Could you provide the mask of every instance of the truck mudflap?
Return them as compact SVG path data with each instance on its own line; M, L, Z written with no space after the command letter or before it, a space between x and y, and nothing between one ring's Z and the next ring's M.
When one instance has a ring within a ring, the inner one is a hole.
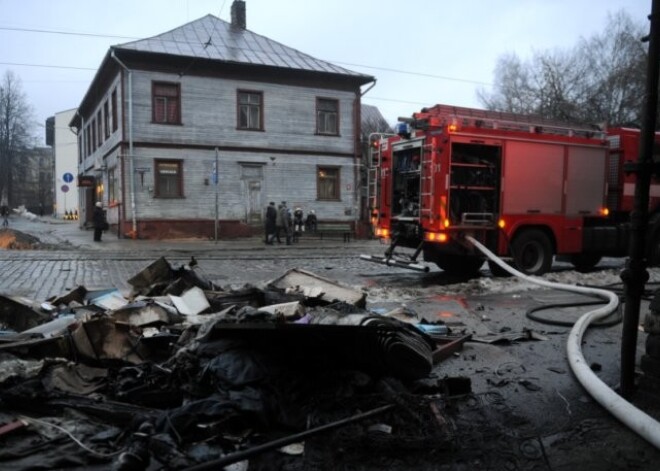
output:
M385 265L390 266L409 269L422 272L429 272L430 268L414 260L407 260L395 259L391 257L383 256L378 256L361 254L360 257L363 261L364 260Z

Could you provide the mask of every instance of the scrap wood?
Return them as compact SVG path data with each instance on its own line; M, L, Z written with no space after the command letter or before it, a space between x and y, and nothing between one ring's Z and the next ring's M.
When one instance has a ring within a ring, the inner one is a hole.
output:
M539 340L541 341L548 340L548 337L542 335L530 329L525 329L521 332L503 333L486 336L473 337L471 341L491 344L500 343L505 343L523 340Z
M18 419L14 421L4 425L0 425L0 436L5 435L15 430L28 426L28 422L22 419Z
M465 336L458 337L446 337L444 338L436 336L433 337L436 343L440 346L432 352L432 356L434 364L442 361L450 357L454 353L461 349L466 341L469 341L472 337L470 334Z

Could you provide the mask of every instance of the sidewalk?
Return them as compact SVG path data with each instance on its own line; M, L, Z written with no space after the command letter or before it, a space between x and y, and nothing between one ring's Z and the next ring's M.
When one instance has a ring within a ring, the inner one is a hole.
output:
M348 250L368 249L377 253L385 251L386 246L381 244L379 240L354 240L346 242L339 238L324 239L301 236L299 242L289 245L276 243L271 246L265 244L261 236L246 238L212 240L202 239L137 240L122 238L110 231L103 234L102 242L93 242L93 231L80 228L79 221L67 221L50 217L39 217L35 222L19 217L14 217L10 227L40 237L40 233L46 232L60 243L68 243L73 247L87 250L110 251L151 251L155 250L189 252L228 251L258 251L273 252L295 250Z

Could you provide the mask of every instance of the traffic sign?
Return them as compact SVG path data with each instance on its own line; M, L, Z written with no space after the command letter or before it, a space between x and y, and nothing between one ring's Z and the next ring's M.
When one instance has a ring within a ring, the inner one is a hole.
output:
M67 185L62 185L61 187L61 191L65 193L67 193L69 190L69 186Z
M74 177L70 172L66 172L65 174L64 172L63 178L64 182L69 183L70 183L73 181Z

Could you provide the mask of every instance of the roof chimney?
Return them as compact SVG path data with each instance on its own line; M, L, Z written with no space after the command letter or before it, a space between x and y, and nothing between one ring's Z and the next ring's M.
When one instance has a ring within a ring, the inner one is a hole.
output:
M245 1L241 0L234 0L231 6L231 24L233 28L240 29L246 29L246 10Z

